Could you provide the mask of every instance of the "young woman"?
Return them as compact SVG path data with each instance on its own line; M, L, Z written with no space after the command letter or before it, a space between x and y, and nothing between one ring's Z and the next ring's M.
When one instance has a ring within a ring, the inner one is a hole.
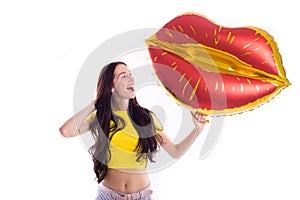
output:
M187 150L201 132L205 124L205 116L198 113L192 115L195 128L179 144L173 144L169 137L165 134L161 125L153 113L147 109L140 106L136 100L134 86L134 79L125 63L121 62L113 62L104 67L99 76L97 87L96 99L87 106L65 122L60 128L61 134L66 137L74 137L90 129L95 139L95 144L91 147L90 152L93 158L94 166L94 171L99 184L99 190L96 200L134 199L147 200L151 199L150 181L146 171L147 162L153 162L155 154L159 149L159 147L163 147L170 156L177 159Z

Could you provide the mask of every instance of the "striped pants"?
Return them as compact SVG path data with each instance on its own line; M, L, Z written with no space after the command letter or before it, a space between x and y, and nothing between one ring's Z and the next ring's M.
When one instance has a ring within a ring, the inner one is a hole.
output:
M95 200L152 200L151 196L152 190L150 190L149 186L146 188L140 191L135 193L129 194L124 193L113 190L107 186L102 183L100 183L98 189L97 196ZM142 195L145 193L147 195Z

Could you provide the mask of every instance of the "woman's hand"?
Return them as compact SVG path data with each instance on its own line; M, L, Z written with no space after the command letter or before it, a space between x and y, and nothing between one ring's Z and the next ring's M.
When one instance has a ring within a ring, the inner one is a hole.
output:
M192 111L191 113L193 122L196 127L203 127L207 121L205 115L202 114L198 112L193 113Z

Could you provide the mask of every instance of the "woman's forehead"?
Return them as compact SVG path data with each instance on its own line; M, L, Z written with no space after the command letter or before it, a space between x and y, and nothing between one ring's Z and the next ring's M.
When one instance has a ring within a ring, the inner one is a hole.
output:
M118 76L120 74L129 72L129 70L127 66L123 64L118 64L115 69L114 74L116 76Z

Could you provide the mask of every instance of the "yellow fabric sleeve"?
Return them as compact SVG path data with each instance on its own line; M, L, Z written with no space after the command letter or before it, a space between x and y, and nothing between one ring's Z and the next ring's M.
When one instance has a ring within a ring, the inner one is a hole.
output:
M87 121L92 122L96 116L96 111L92 112L86 119Z
M163 128L160 122L157 118L154 113L151 113L152 121L153 119L155 129L155 133L158 134L163 130Z

